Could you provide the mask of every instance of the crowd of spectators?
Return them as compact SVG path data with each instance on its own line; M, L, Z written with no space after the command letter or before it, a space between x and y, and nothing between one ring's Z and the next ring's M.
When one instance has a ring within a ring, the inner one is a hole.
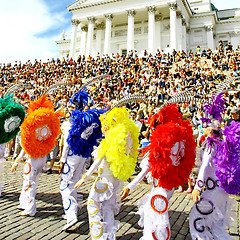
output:
M51 92L50 96L57 108L63 107L67 112L68 100L79 88L86 80L99 75L107 74L109 75L104 81L98 82L88 87L88 91L92 98L90 105L94 105L100 108L104 108L108 107L116 101L130 94L139 93L145 94L149 101L152 112L156 111L164 102L172 97L179 92L192 87L195 96L207 101L215 89L217 84L227 79L240 76L239 68L240 64L240 48L238 45L234 50L230 42L225 47L220 40L219 46L214 49L203 49L199 46L193 51L186 52L173 50L172 54L168 54L158 49L155 55L148 54L146 49L141 57L136 51L131 51L127 56L116 53L111 55L101 56L99 55L95 58L83 56L79 56L76 61L71 58L66 57L62 59L50 59L45 62L36 59L34 62L29 61L25 63L17 62L13 65L8 65L0 64L0 96L3 96L7 89L11 86L18 83L28 83L32 87L24 89L20 89L14 93L17 100L27 108L29 100L33 100L44 93L52 84L65 82L70 84L66 88ZM231 117L232 109L240 109L239 93L236 89L236 81L233 81L229 88L231 89L225 93L227 110L225 118L227 122ZM202 104L188 103L179 103L179 110L184 114L190 114L192 120L199 119L202 114ZM149 115L147 107L139 103L134 103L127 106L138 115L136 119L142 123Z

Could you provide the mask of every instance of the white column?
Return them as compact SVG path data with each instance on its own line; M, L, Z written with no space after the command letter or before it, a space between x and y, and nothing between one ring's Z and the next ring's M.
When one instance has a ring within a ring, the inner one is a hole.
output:
M180 50L180 52L183 48L183 35L182 20L182 14L179 12L177 12L177 49L175 50Z
M104 54L106 54L110 55L111 53L111 47L110 49L111 43L111 32L112 18L113 18L112 14L107 14L105 15L104 15L106 19L105 31L105 35L104 50Z
M177 18L176 13L177 7L177 3L171 3L169 4L170 8L170 46L171 50L175 49L176 51L177 47L177 27L176 29L177 23Z
M233 47L233 49L236 49L237 45L239 45L238 36L239 36L238 32L233 31L229 33L231 40L232 41L230 41Z
M76 44L77 30L78 26L80 22L80 21L76 19L73 19L71 20L72 24L72 34L71 38L70 47L69 58L71 58L75 59L75 52Z
M207 42L208 46L206 46L212 50L216 49L215 48L214 40L213 31L214 26L212 25L208 25L210 26L206 26L205 28L207 32Z
M134 50L134 20L135 10L129 10L127 11L128 15L128 25L127 42L127 53L128 55L131 50Z
M83 55L81 56L85 55L86 51L85 53L86 47L86 40L87 32L88 28L86 24L85 26L82 27L81 30L82 31L81 34L80 51L80 55Z
M149 6L151 7L147 7L148 13L148 53L154 54L155 48L155 44L154 44L156 40L155 39L155 14L156 10L155 6Z
M104 23L99 23L101 24L96 24L96 56L98 53L98 51L101 56L102 54L102 38L104 26Z
M94 23L96 19L93 17L88 17L88 22L89 20L88 27L87 41L86 52L86 57L89 57L87 56L92 55L92 51L93 39Z
M162 27L161 22L162 18L161 14L157 14L159 15L155 15L155 29L156 29L155 33L156 31L155 36L156 41L155 44L155 48L160 50L161 52L162 48L162 38L161 40Z
M182 20L183 24L183 49L186 53L187 49L187 46L186 48L187 44L187 36L186 27L186 23L185 19Z

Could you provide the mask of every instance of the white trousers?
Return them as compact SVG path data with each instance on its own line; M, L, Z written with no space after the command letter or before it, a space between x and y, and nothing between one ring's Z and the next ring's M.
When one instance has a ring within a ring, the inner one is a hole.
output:
M61 177L60 188L60 192L62 196L63 205L65 213L67 219L67 223L68 223L73 220L77 219L78 208L81 208L81 204L82 196L77 193L77 189L74 189L74 185L81 179L84 169L85 171L85 166L86 158L85 158L78 156L74 155L72 156L67 158L67 162L64 165L63 171Z
M35 215L36 211L36 203L35 198L36 194L36 190L38 182L38 177L41 172L46 162L46 157L36 159L32 158L28 158L25 163L24 168L23 181L23 185L21 193L20 198L19 197L20 204L19 208L24 209L24 213L31 215Z
M221 188L215 186L215 189L209 190L204 191L201 195L201 199L194 205L190 213L189 220L190 230L191 236L193 240L210 240L214 239L219 240L230 240L234 239L226 232L226 222L228 219L228 214L230 219L231 212L227 212L229 198L228 194Z

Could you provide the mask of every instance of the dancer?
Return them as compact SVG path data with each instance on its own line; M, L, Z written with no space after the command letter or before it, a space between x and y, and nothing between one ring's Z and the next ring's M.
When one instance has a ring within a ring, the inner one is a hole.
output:
M23 121L25 122L21 125L21 144L23 148L19 155L12 166L11 170L13 173L16 169L20 161L21 161L25 155L27 159L24 166L23 183L21 194L19 199L20 203L19 208L24 210L19 215L30 216L34 216L36 212L36 204L35 199L37 184L38 177L46 163L46 156L51 150L55 146L56 140L60 132L60 113L54 113L54 106L50 100L47 96L42 96L37 100L30 103L27 114L27 118Z
M18 103L14 101L13 96L14 95L10 95L6 94L3 98L0 98L0 127L1 131L0 138L0 173L1 175L1 170L4 158L5 150L5 146L7 142L8 142L15 137L18 133L20 129L19 127L22 123L24 119L25 115L25 113L24 109L21 104ZM1 188L4 182L0 182L0 197L1 195Z
M72 104L71 106L73 110L70 113L70 119L66 123L64 131L64 142L62 155L60 161L60 172L62 169L61 181L60 186L60 190L62 197L65 214L63 217L67 220L67 224L63 228L63 230L66 230L72 226L78 221L77 218L78 209L81 208L81 201L82 197L77 193L77 189L74 189L74 186L77 182L82 176L85 171L85 165L88 158L89 158L94 146L96 146L98 142L102 137L101 128L101 124L99 118L100 114L103 113L103 110L91 109L86 110L88 111L83 111L86 104L88 104L88 99L90 98L85 91L80 91L74 94L71 100ZM75 110L73 108L75 105ZM80 199L78 202L78 198Z
M190 173L194 165L195 157L195 145L192 128L189 121L182 121L182 116L178 111L176 105L172 104L165 106L156 114L152 118L150 124L151 133L150 138L150 144L145 149L145 154L142 160L141 165L142 171L136 176L134 180L125 187L122 194L122 200L126 198L130 191L149 173L151 174L147 179L152 182L153 186L150 194L143 197L140 201L140 207L138 213L140 216L139 225L144 228L142 240L161 239L170 239L170 226L168 212L168 202L172 195L175 187L182 185L187 182Z
M105 137L98 148L94 151L93 155L96 159L88 171L75 186L76 189L81 186L91 175L98 167L98 175L91 189L88 200L88 209L90 229L92 239L97 239L112 240L116 239L116 231L118 228L118 222L114 220L114 215L119 212L120 204L120 189L121 191L123 181L127 180L134 172L135 166L137 161L138 135L138 128L129 118L129 111L125 108L113 108L111 111L100 116L100 120L102 124L102 130Z
M226 126L224 131L221 130L222 115L225 111L223 94L219 94L216 98L212 98L210 103L205 104L204 108L205 118L202 119L204 127L204 131L207 138L205 142L205 146L201 155L202 157L202 162L195 187L192 193L192 197L195 203L195 204L191 211L189 219L191 237L195 240L203 240L211 239L224 240L233 239L226 231L225 224L230 225L232 217L232 212L230 211L230 207L234 207L233 200L229 198L228 193L233 194L237 194L240 192L240 188L239 184L240 180L239 148L240 142L240 123L235 122L230 127ZM205 191L201 193L201 192L205 184L206 188Z

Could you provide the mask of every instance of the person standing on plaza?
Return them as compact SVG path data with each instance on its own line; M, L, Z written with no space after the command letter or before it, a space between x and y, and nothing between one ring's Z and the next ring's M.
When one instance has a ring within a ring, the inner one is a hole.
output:
M6 143L10 141L11 139L15 138L18 133L20 129L20 126L24 120L25 116L25 112L23 107L20 103L15 102L12 95L7 95L2 98L0 98L0 127L1 131L0 140L0 173L1 175L1 170L4 158L5 150ZM1 195L3 182L0 182L0 197Z
M171 104L164 107L156 114L152 118L150 124L151 133L150 138L150 144L145 149L145 153L141 165L142 170L135 178L135 179L124 188L122 194L122 200L126 198L131 190L149 173L148 180L152 182L153 186L151 192L140 200L140 205L138 213L140 216L139 225L144 228L142 240L166 239L170 239L170 226L168 212L168 202L172 195L175 187L182 185L187 182L190 173L194 165L195 159L195 143L193 137L193 132L189 121L182 121L182 116L178 111L176 105Z
M107 240L112 240L116 239L116 231L118 228L119 222L114 220L114 215L119 212L120 204L120 193L123 181L126 181L134 172L137 160L138 136L139 129L129 118L129 111L125 108L118 108L116 107L99 117L102 124L102 130L105 137L100 144L100 145L93 153L95 160L89 170L75 186L75 188L79 188L91 175L98 167L98 175L91 189L88 199L88 210L90 229L92 239Z
M38 99L30 103L27 113L27 117L21 126L21 140L22 150L17 158L13 164L11 170L13 172L15 171L20 161L25 157L27 159L24 166L23 181L23 185L21 193L19 200L20 202L19 208L24 210L20 212L20 215L25 216L34 216L36 213L36 203L35 198L36 194L36 190L38 182L38 177L42 171L46 163L46 156L56 144L56 140L60 132L60 117L61 113L55 113L53 104L47 96L43 96Z
M63 140L64 139L63 149L60 161L60 169L61 175L60 192L62 196L63 205L65 213L64 217L67 221L67 223L63 228L63 230L67 230L77 222L77 218L78 208L81 207L81 200L78 201L79 195L74 187L77 182L85 171L85 166L87 161L90 156L93 147L97 145L98 140L102 138L101 125L99 118L100 114L104 111L95 109L86 109L90 96L84 91L79 91L73 95L73 96L70 100L72 109L69 120L65 124Z
M225 110L224 101L220 93L216 98L212 98L211 102L204 105L204 109L205 117L202 119L205 133L207 137L203 151L201 155L202 161L195 187L192 193L192 198L195 203L191 211L189 218L190 231L192 239L209 239L228 240L233 239L226 231L225 225L231 226L230 225L233 213L231 207L234 207L234 203L233 199L230 199L228 194L240 194L240 188L239 184L240 180L239 147L240 143L239 141L240 123L234 121L222 131L221 126L222 116ZM205 184L206 188L205 191L201 193L201 192Z

